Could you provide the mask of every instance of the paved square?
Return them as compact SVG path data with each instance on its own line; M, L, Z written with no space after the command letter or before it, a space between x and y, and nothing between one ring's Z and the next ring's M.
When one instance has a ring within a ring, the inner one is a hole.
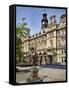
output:
M43 80L43 82L58 81L65 81L66 79L66 70L65 69L61 69L49 68L44 68L40 67L39 70L39 74L38 72L39 77L43 78L42 77L44 76L48 76L44 79ZM30 77L31 73L32 72L26 72L20 71L22 72L16 72L16 80L17 82L25 80L29 77Z

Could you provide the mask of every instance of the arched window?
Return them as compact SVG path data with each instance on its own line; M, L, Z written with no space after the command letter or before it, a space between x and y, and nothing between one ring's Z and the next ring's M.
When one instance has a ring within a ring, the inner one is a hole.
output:
M41 51L39 54L40 55L42 55Z
M46 55L46 52L44 52L43 55Z

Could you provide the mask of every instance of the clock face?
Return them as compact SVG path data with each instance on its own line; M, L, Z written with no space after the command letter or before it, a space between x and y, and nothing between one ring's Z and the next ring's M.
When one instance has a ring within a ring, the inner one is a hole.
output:
M44 24L45 24L45 22L41 23Z

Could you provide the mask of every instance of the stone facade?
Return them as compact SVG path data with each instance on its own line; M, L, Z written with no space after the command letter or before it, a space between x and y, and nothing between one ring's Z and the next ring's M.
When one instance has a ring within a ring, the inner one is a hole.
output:
M23 50L25 54L26 60L29 64L30 64L34 63L32 61L32 57L31 53L32 54L36 53L37 57L37 60L39 65L42 64L53 64L57 63L64 64L66 63L66 16L65 14L60 17L60 22L58 25L56 21L56 16L54 15L50 17L50 22L51 20L50 24L48 24L47 15L46 13L46 17L42 19L41 23L42 23L41 31L40 32L35 34L36 35L29 36L31 35L27 35L23 40L23 46L22 44L23 49L21 50ZM32 53L31 50L29 49L34 48L34 50Z

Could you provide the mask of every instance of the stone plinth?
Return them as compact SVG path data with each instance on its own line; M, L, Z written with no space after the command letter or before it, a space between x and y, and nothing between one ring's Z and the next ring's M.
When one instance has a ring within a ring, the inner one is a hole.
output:
M35 66L34 66L31 71L31 74L33 75L31 75L33 79L39 78L38 77L38 68Z

